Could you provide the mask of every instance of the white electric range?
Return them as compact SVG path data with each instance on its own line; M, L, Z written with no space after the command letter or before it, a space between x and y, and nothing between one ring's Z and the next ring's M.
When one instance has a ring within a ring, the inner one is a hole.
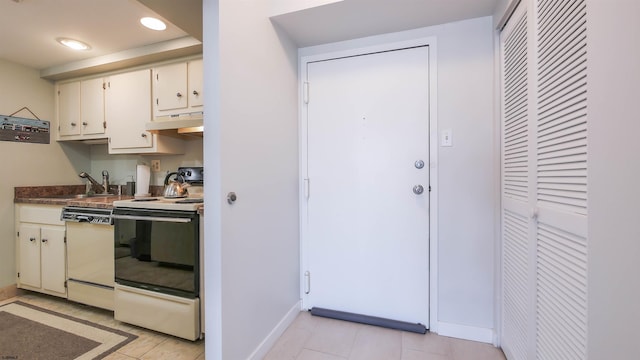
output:
M204 330L202 304L203 297L202 268L202 256L203 239L201 231L201 217L197 210L203 206L202 178L195 184L191 184L188 190L189 197L179 198L151 197L114 201L112 216L114 228L115 264L114 319L190 340L201 338Z

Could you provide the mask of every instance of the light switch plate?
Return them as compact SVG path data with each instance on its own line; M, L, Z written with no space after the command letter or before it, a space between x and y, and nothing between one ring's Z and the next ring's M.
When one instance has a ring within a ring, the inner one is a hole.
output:
M441 131L441 146L446 147L451 147L452 145L452 130L450 129L446 129Z

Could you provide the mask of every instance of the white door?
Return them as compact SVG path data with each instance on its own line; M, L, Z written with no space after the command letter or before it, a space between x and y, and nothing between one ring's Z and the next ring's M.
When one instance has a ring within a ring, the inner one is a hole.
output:
M308 63L307 68L309 95L307 109L307 175L309 183L306 213L308 222L303 228L303 273L309 271L303 302L306 308L319 307L428 325L429 295L429 107L428 46ZM422 187L423 193L416 194L413 187Z

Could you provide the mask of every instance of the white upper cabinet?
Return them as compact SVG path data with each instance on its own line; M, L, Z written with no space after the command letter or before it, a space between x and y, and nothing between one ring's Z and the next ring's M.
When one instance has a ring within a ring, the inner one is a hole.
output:
M203 59L191 61L188 64L188 72L189 102L189 106L196 111L202 111L203 101L202 91L203 89Z
M105 97L105 113L107 124L107 130L109 138L109 154L154 153L168 153L177 154L183 152L183 144L181 140L153 134L145 129L145 124L151 120L151 72L148 68L141 70L109 76Z
M144 124L151 119L150 101L151 97L150 74L148 69L109 76L106 97L106 115L108 127L109 143L109 149L148 148L153 147L152 134L145 130Z
M202 89L203 81L203 72L202 59L191 61L171 64L155 67L153 70L154 117L158 118L174 116L183 116L202 117L203 105Z
M104 95L104 81L101 77L95 79L83 80L60 84L57 87L57 95L59 134L58 140L80 140L105 138Z
M104 87L105 81L101 78L97 78L95 79L85 80L80 82L81 120L81 133L84 135L101 134L105 134L105 129L106 125L105 120L104 95Z
M71 83L59 84L57 89L58 111L59 135L60 137L67 136L80 135L80 85L80 81L72 82Z

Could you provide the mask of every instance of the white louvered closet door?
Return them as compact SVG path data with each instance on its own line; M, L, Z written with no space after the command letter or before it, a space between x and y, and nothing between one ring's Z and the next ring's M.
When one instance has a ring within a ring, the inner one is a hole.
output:
M535 169L537 176L537 196L538 222L536 256L537 260L536 281L537 302L536 311L536 350L538 359L586 359L587 353L587 161L586 24L586 0L538 0L537 5L538 28L537 39L537 164Z
M533 320L533 258L534 228L530 216L532 192L531 179L532 148L531 144L535 139L532 118L534 114L530 105L531 83L529 73L530 53L527 42L529 30L526 5L521 2L500 34L502 74L502 216L502 272L503 276L502 297L502 348L509 359L520 360L529 359L532 347L531 336Z
M501 34L503 119L502 124L502 264L503 275L502 334L501 343L508 359L587 359L587 192L586 25L586 0L522 0Z

